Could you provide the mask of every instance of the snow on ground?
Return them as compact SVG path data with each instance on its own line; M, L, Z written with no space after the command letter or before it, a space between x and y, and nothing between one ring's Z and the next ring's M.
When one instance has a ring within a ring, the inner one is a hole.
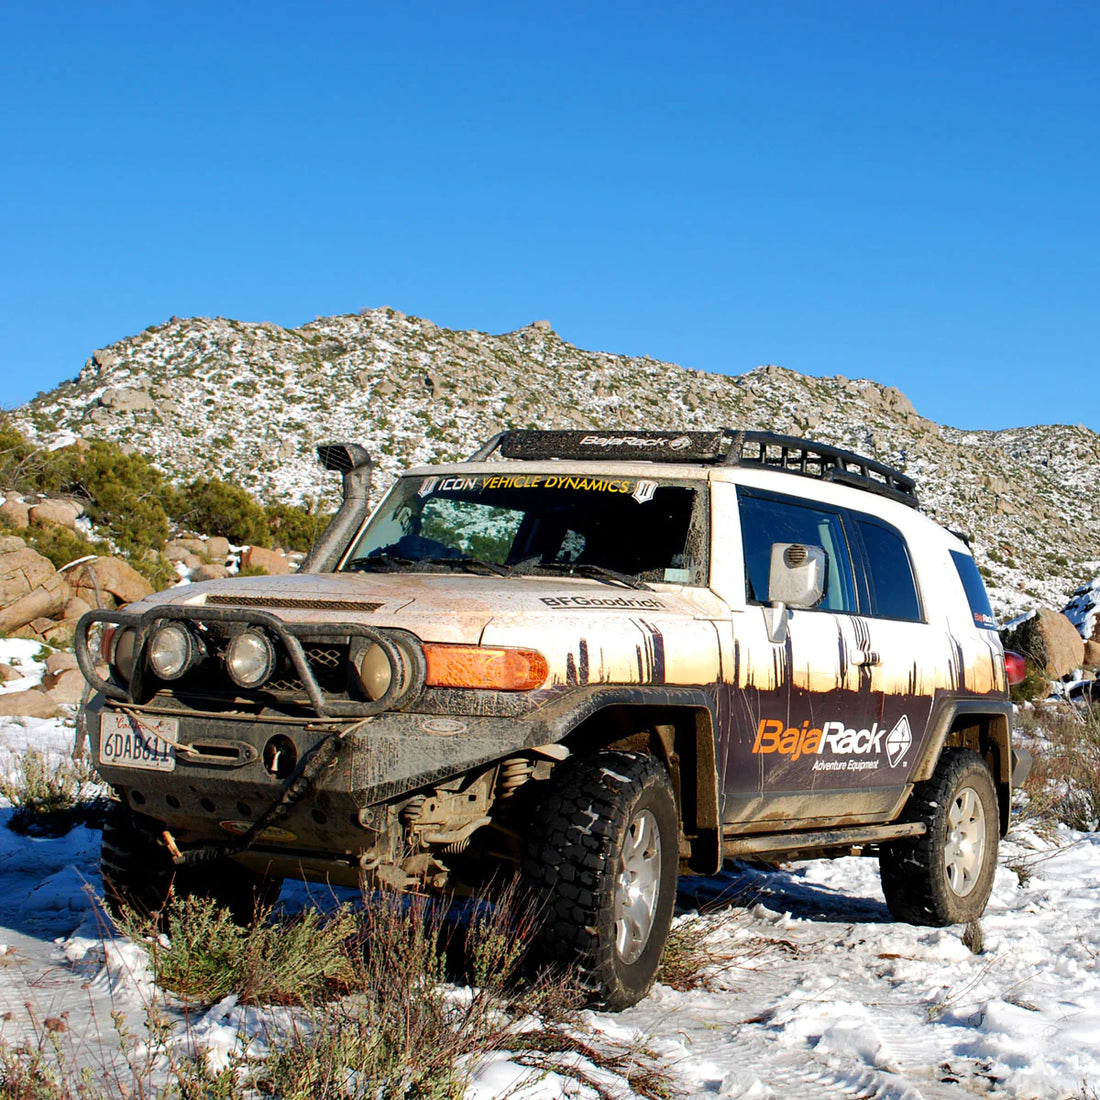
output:
M1100 836L1062 829L1047 837L1018 825L1005 845L991 903L982 924L985 950L975 955L962 942L960 929L915 928L892 921L882 900L874 860L809 861L771 872L737 864L716 878L682 880L681 915L708 943L713 959L708 988L685 993L660 985L638 1006L621 1014L585 1013L590 1043L645 1041L678 1086L690 1097L927 1100L980 1096L1015 1098L1095 1097L1100 1074ZM82 826L55 840L18 836L5 827L11 811L0 811L0 1038L13 1043L45 1026L61 1027L71 1048L98 1067L117 1053L116 1011L139 1036L151 986L143 954L124 940L113 939L91 896L99 891L99 832ZM501 1052L476 1065L468 1100L546 1100L597 1095L591 1088L549 1071L532 1074ZM215 1061L225 1058L239 1028L253 1035L278 1022L227 999L193 1020L185 1041L205 1046ZM56 759L70 750L73 732L64 719L0 721L0 770L9 771L16 757L31 748ZM618 1079L606 1082L607 1095L627 1095Z

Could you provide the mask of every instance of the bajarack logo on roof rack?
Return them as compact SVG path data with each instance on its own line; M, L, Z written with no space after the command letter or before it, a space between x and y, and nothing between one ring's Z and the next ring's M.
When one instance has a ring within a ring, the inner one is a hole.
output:
M644 437L636 435L609 436L589 434L582 437L578 442L580 446L613 447L630 447L645 448L664 447L676 451L681 451L690 447L692 443L691 439L685 435L674 436L668 435Z

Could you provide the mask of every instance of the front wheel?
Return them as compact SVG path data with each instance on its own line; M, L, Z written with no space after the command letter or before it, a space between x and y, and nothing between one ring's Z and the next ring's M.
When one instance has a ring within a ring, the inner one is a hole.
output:
M655 757L633 753L606 752L560 765L551 781L551 793L543 801L524 863L525 875L541 907L539 944L545 956L574 970L595 1002L612 1011L629 1007L645 996L654 981L668 933L675 898L679 858L679 821L668 773Z
M925 835L889 843L880 854L880 875L887 904L894 917L912 924L940 926L971 921L982 915L991 892L998 856L999 822L997 797L989 767L981 756L969 750L945 749L933 777L914 786L905 819L925 823Z

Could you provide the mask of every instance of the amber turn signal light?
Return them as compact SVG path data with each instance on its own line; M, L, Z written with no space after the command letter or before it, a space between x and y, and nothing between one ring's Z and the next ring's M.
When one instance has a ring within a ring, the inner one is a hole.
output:
M427 643L423 646L427 665L425 685L432 687L486 689L501 691L528 691L538 687L546 680L549 671L546 659L540 652L524 649Z

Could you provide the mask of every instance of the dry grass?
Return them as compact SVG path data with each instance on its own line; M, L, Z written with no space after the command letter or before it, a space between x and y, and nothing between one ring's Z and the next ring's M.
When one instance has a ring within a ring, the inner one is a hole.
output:
M60 835L93 816L101 808L93 796L101 788L89 760L64 757L56 761L47 759L42 753L30 750L18 757L10 773L0 775L0 794L14 807L9 826L16 832Z
M1048 826L1061 822L1081 831L1094 831L1100 824L1100 708L1061 704L1022 711L1016 719L1017 732L1034 757L1031 772L1022 787L1027 799L1022 812L1024 819Z

